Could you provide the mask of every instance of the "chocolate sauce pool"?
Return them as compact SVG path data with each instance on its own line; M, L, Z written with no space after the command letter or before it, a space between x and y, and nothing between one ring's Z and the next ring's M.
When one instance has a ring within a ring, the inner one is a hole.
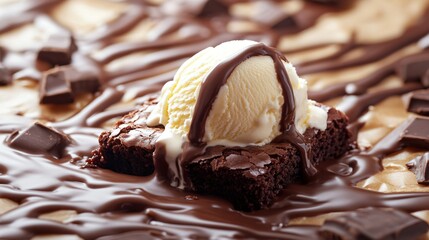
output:
M19 116L3 116L0 120L0 186L0 197L9 199L21 205L0 215L0 239L28 239L36 235L51 234L75 234L84 239L135 238L214 238L318 239L318 226L288 226L288 222L295 217L310 216L333 212L348 211L363 207L391 207L410 212L428 209L429 193L402 193L388 194L368 191L352 187L358 182L380 171L382 158L405 147L398 141L403 128L399 127L368 151L354 151L340 159L318 166L316 174L304 185L289 185L270 209L247 213L235 211L228 202L218 198L198 195L179 190L159 182L154 176L138 177L120 174L103 169L82 168L85 161L98 146L97 139L102 130L101 125L111 119L122 115L131 109L112 110L107 108L117 103L132 89L138 97L158 92L165 82L172 79L175 71L182 62L203 48L234 39L250 39L267 42L275 47L282 33L306 30L312 23L293 25L281 31L270 30L261 26L258 31L242 33L229 33L224 25L233 18L223 15L218 18L196 18L198 11L187 17L174 17L173 23L164 21L158 7L150 4L129 1L130 8L116 20L84 37L76 38L79 49L73 56L72 66L98 72L104 86L90 103L75 115L66 120L48 124L69 134L73 142L66 150L65 156L59 159L17 151L4 144L6 137L15 130L23 129L35 120ZM346 92L346 84L335 84L331 86L334 90L326 92L310 92L314 100L324 100L343 95L355 95L351 101L344 100L345 110L357 127L361 126L357 120L372 105L394 95L400 95L423 87L418 83L407 83L403 86L381 91L367 93L366 89L375 85L393 73L398 62L377 71L366 78L350 83L356 86L356 92ZM384 43L362 45L350 44L345 52L358 49L364 50L365 56L356 60L340 59L326 59L300 64L297 70L302 73L319 72L372 62L387 56L400 48L417 41L429 32L427 13L402 36ZM0 34L27 23L46 25L63 35L70 32L49 17L50 10L63 2L59 0L27 1L10 5L0 10ZM32 72L31 79L38 81L42 70L34 64L36 49L18 52L2 48L0 56L2 63L12 74ZM139 43L114 43L113 38L130 30L141 20L147 18L159 19L154 41ZM144 50L154 51L124 68L113 72L106 70L105 66L114 60L134 52ZM40 218L41 214L50 213L59 210L71 210L77 214L63 223ZM306 3L303 13L312 13L312 7L318 13L307 19L314 19L327 11L339 11L343 6L321 6L315 3ZM87 53L88 49L104 49L101 57L93 60ZM174 40L165 36L179 32ZM225 1L232 5L235 1Z

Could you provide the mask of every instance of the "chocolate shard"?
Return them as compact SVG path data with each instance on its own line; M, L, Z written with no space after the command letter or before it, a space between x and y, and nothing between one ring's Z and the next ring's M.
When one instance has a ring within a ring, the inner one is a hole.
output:
M429 227L426 222L407 213L394 209L364 208L325 221L320 230L321 235L325 239L348 239L346 240L357 239L367 240L374 239L380 240L389 239L413 239L427 232Z
M52 156L56 158L61 158L63 155L65 147L71 143L70 139L63 133L55 129L46 126L41 123L37 122L22 131L15 131L7 138L6 142L8 146L24 152L31 153L48 155Z
M408 166L409 170L415 173L417 182L420 184L429 184L429 168L428 164L429 160L429 152L427 152L421 156L417 157L413 159L407 163L407 168Z
M338 4L342 1L338 0L309 0L307 1L314 2L324 4L335 4L333 5Z
M281 6L273 2L265 1L259 1L255 3L255 7L256 11L252 19L253 20L262 24L278 30L289 27L293 27L297 25L295 19L289 14L282 10Z
M49 70L43 74L42 80L39 93L40 97L40 104L66 104L74 102L74 97L71 86L70 81L66 77L65 72L60 68L55 68L50 70Z
M180 16L186 15L190 15L199 17L203 18L216 16L221 15L228 15L228 5L224 4L221 0L196 0L192 1L184 0L168 0L163 3L162 8L163 12L167 15Z
M401 143L405 145L405 146L425 149L429 149L429 118L423 117L416 117L410 120L408 125L404 131L402 136Z
M219 15L227 15L228 13L228 6L218 0L203 0L202 6L200 8L199 14L197 14L197 17L203 17L201 18L211 17Z
M422 77L421 79L421 83L422 83L424 87L429 88L429 68Z
M404 58L396 67L396 71L398 75L402 78L404 82L416 81L420 81L428 70L429 68L429 53L425 53L423 54L418 54Z
M71 63L72 55L77 49L77 47L72 36L68 35L51 35L39 51L37 56L37 60L40 61L45 62L51 65L51 66L66 65Z
M69 80L74 94L85 93L93 93L99 90L101 84L99 78L98 73L88 70L79 70L73 67L61 67L62 70L65 71L66 77Z
M417 114L429 116L429 89L423 89L425 90L421 90L412 92L409 100L407 110L410 112L416 113Z
M11 83L12 82L12 78L9 71L4 65L0 63L0 86L7 85Z

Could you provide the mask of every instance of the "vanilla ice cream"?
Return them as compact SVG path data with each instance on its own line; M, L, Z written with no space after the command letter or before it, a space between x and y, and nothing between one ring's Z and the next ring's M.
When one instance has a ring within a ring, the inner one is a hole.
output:
M269 56L255 56L247 59L236 67L220 90L212 106L206 121L203 142L210 146L216 145L233 146L262 145L269 143L280 134L280 123L284 101L281 87L276 75L273 59ZM216 47L206 48L192 57L180 67L173 80L165 85L160 96L159 103L155 108L148 120L148 125L153 126L161 124L165 126L165 131L158 141L169 141L167 152L177 156L180 151L181 142L186 142L192 120L194 108L198 98L200 87L209 73L224 60L232 57L238 54L248 47L259 43L247 40L224 42ZM313 101L307 99L307 82L298 76L292 64L283 62L293 89L295 101L295 126L301 134L309 127L314 127L322 130L326 129L327 112L323 109L315 106Z

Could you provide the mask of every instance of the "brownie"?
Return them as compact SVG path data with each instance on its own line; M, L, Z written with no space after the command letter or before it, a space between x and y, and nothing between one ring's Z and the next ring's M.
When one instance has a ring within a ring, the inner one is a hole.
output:
M300 182L304 180L303 166L299 150L293 145L289 143L271 143L263 146L233 147L216 146L207 148L204 154L189 162L184 168L190 182L188 189L199 193L220 196L230 201L236 210L250 211L269 207L279 193L287 184ZM95 153L94 157L90 160L91 164L122 173L144 176L154 172L153 155L156 141L163 131L163 126L149 127L144 123L156 102L148 101L140 109L130 113L117 122L113 130L104 132L99 137L100 148ZM336 158L344 154L350 148L350 134L347 129L348 119L345 114L335 109L322 106L328 109L327 129L323 131L311 128L307 129L304 136L311 145L314 163Z

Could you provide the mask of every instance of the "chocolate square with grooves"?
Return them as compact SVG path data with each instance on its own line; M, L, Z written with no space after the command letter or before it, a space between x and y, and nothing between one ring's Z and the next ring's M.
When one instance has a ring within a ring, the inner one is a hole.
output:
M429 118L423 117L417 117L412 119L404 131L402 137L401 141L405 146L425 149L429 149Z
M429 89L424 89L426 90L421 90L412 92L409 100L407 110L410 112L416 113L417 114L429 116Z
M324 239L348 239L346 240L357 239L367 240L374 239L380 240L389 239L397 239L399 240L414 239L428 231L428 224L424 221L409 214L398 210L392 209L366 208L350 212L331 219L327 219L321 227L320 232Z
M429 53L425 54L421 54L410 57L407 58L401 61L396 68L396 71L399 76L406 82L415 81L419 81L424 75L429 68Z
M74 97L70 83L66 76L65 72L60 68L54 68L44 73L42 80L39 95L40 93L40 104L66 104L74 102Z
M69 35L51 35L48 39L43 46L39 51L37 55L37 60L40 61L45 62L53 66L66 65L71 63L72 57L73 52L77 50L73 37Z
M64 134L52 128L46 126L38 122L37 122L32 125L21 131L15 131L7 138L6 142L8 146L25 152L32 153L48 155L52 155L56 158L61 158L63 154L65 147L70 143L70 139Z

